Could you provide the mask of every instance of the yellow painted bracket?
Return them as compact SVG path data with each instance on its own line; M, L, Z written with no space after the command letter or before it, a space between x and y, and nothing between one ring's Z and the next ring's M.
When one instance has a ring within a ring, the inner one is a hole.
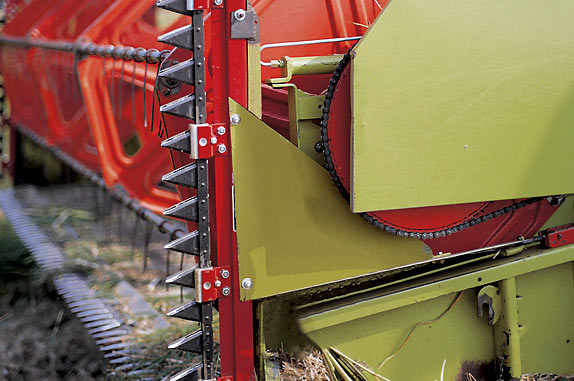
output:
M567 0L544 2L529 0L519 2L488 0L483 1L455 0L420 1L391 1L356 47L352 67L352 105L354 116L352 139L352 209L356 212L574 193L574 187L574 152L574 35L572 28L574 17L574 2Z
M350 212L347 204L333 185L328 173L314 161L244 108L230 99L230 113L239 115L242 121L238 124L231 126L232 150L235 190L235 203L240 279L251 278L252 287L240 289L242 300L260 298L317 285L367 273L398 267L431 258L421 241L390 236L371 226L359 216Z

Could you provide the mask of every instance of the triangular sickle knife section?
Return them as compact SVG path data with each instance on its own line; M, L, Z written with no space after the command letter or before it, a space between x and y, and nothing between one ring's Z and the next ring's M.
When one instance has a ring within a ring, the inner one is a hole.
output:
M191 148L190 137L190 131L186 130L163 141L162 140L161 147L167 148L179 151L186 153L190 153Z
M191 163L175 170L167 174L162 177L162 181L177 185L179 185L196 188L197 186L197 167L196 163Z
M198 221L198 212L199 214L198 205L198 201L196 197L192 197L181 202L163 211L164 216L182 219L188 221Z
M194 288L195 286L195 270L198 266L193 266L193 267L183 270L166 278L165 283L172 284L180 286Z
M190 302L171 310L167 314L168 316L197 322L201 322L201 305L194 301Z
M187 50L193 50L193 46L192 33L193 29L192 25L186 25L186 26L179 28L159 36L158 41L164 43L180 48Z
M172 343L167 347L170 349L176 349L196 353L201 354L203 351L203 347L202 330L197 331L185 336Z
M156 6L159 8L167 10L173 12L185 15L192 15L191 11L187 10L187 0L158 0Z
M188 254L199 255L199 235L198 231L194 231L183 236L175 240L168 243L164 248Z
M186 369L176 374L170 378L170 381L199 381L202 371L203 365L204 364L200 362L192 367Z
M195 119L195 94L191 94L175 100L160 107L160 112L171 115L188 119Z
M194 63L193 59L190 59L169 67L165 68L160 71L159 76L166 79L173 80L185 83L190 85L194 85Z

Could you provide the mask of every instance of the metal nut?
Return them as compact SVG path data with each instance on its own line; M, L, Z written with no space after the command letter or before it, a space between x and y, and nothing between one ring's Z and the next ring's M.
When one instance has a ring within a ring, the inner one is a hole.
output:
M234 18L238 21L242 21L246 18L246 14L245 10L241 9L239 9L234 12Z
M242 287L242 288L247 289L251 289L253 286L253 282L251 278L244 278L241 283Z
M218 147L218 152L222 154L226 152L227 149L225 145L223 144L219 144Z
M201 138L199 141L199 145L202 146L206 146L207 144L207 139L205 138Z
M241 122L241 118L240 115L236 114L233 114L230 119L231 124L236 125L240 123Z
M228 287L224 287L221 292L223 292L221 293L225 296L228 296L230 293L230 288Z
M211 144L215 144L217 143L217 139L214 135L210 140Z
M230 272L228 270L224 269L220 272L221 277L225 279L229 278L230 274Z
M214 285L216 288L221 287L222 284L221 281L217 280L214 282Z
M221 126L217 128L217 133L220 135L224 135L226 131L225 127ZM235 113L234 115L236 115Z
M223 0L214 0L214 4L217 6L221 6L223 4Z

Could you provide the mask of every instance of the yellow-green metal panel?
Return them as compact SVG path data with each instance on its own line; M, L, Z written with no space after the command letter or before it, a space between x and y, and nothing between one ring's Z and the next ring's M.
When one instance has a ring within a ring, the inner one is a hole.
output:
M447 310L449 306L457 297L457 293L443 296L429 301L413 304L379 314L373 315L309 333L310 338L322 348L334 347L353 359L367 365L370 369L391 380L440 380L444 361L444 380L467 380L466 374L462 377L457 377L464 365L467 370L480 363L489 363L495 360L492 327L488 326L486 317L478 318L476 314L476 295L472 292L466 292L452 309L436 322L418 327L400 351L382 367L378 369L378 365L397 350L417 323L434 319ZM472 372L477 379L482 379L478 373ZM373 376L368 380L376 380Z
M574 368L574 263L570 262L521 276L516 279L519 331L521 347L522 373L546 372L560 374L572 374Z
M574 2L567 0L544 1L444 0L429 1L395 0L389 4L355 49L356 56L352 62L352 105L354 113L352 139L352 207L355 212L569 193L574 191L574 168L574 35L572 27L574 18Z
M253 288L241 291L241 299L254 299L294 290L371 272L409 264L431 258L421 241L396 237L381 232L367 223L359 216L350 212L346 203L333 185L328 173L314 161L238 104L230 100L231 112L241 115L241 123L231 127L235 194L235 203L240 279L249 278L253 279Z

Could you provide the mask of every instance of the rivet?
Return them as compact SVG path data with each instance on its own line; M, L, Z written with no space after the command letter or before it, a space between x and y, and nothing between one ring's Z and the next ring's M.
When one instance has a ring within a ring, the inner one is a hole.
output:
M240 123L241 122L241 118L240 115L236 114L233 114L230 119L231 124L236 125Z
M242 284L242 288L247 289L251 289L253 286L253 282L251 278L244 278L242 281L241 286Z
M206 290L209 290L211 288L211 284L210 282L206 282L203 284L203 288Z
M245 19L246 15L246 14L245 10L241 9L237 9L234 13L234 18L238 21L242 21Z
M205 138L201 138L199 141L199 145L202 146L206 146L207 144L207 139Z
M214 0L214 4L217 6L219 6L223 4L223 0Z

